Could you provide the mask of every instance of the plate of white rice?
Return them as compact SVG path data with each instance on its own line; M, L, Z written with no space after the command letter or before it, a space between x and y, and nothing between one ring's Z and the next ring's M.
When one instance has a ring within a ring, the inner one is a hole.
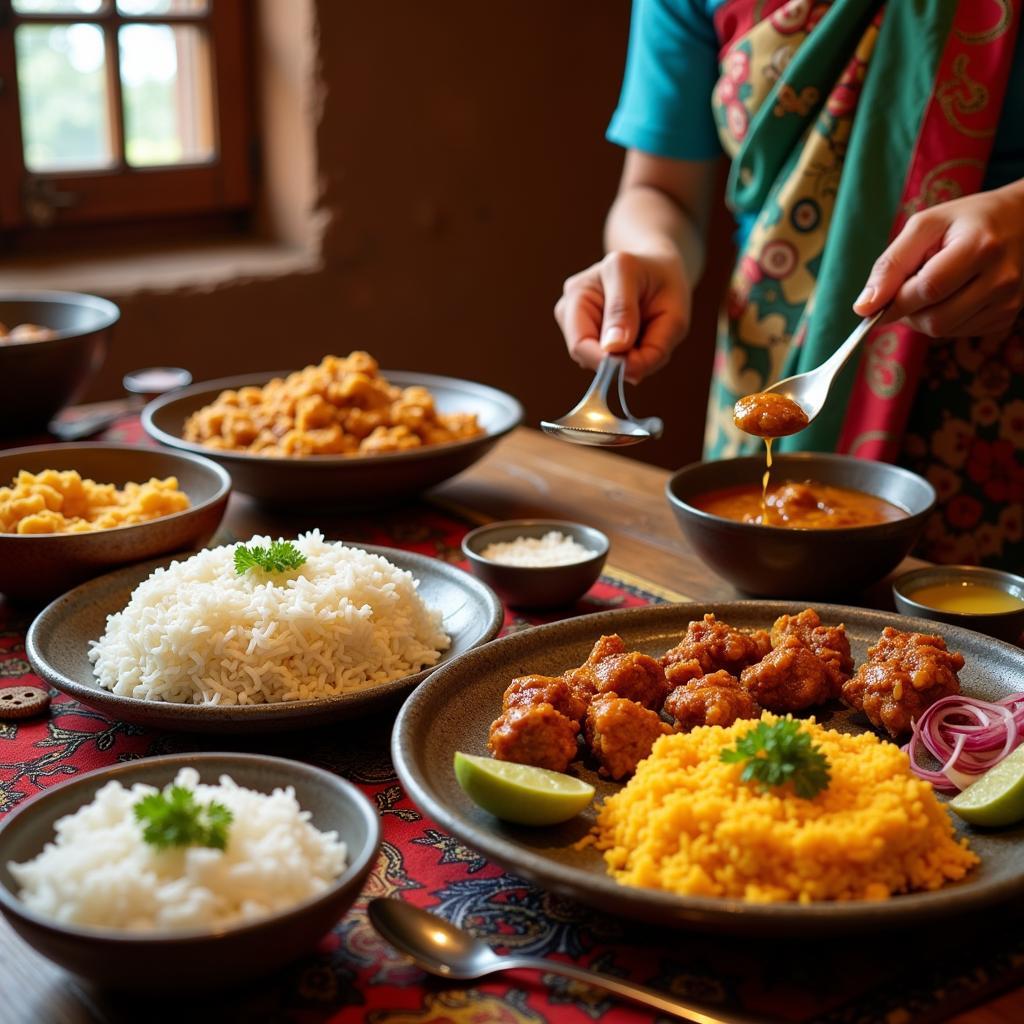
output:
M85 773L23 802L0 825L0 910L22 938L44 955L71 971L104 985L153 993L225 985L272 971L310 950L338 922L357 897L380 849L380 822L375 806L356 787L330 772L299 762L253 754L207 753L144 758ZM140 800L152 794L167 795L176 783L189 791L195 806L208 807L213 800L229 812L222 848L196 841L183 845L146 840L146 817L134 812Z
M165 728L194 731L263 731L318 725L393 705L436 667L497 636L504 614L491 589L453 566L425 556L393 549L329 541L316 529L290 540L305 561L300 567L280 572L235 571L236 543L126 568L82 585L49 605L31 625L26 646L33 669L54 687L118 719ZM270 546L269 536L244 541L246 548Z

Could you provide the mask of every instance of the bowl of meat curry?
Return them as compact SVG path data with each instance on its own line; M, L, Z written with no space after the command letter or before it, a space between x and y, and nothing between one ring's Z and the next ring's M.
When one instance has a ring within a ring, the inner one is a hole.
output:
M824 597L857 592L884 577L910 552L935 502L935 491L925 479L899 466L841 455L807 452L776 455L769 482L765 483L765 460L763 455L692 464L676 472L667 483L666 496L682 530L703 561L715 572L748 594L777 597Z

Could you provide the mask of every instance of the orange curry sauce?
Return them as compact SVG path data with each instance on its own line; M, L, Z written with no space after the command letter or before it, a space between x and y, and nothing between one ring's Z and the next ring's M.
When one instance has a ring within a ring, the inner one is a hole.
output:
M742 522L803 529L830 529L869 525L906 518L908 512L896 505L866 493L841 487L809 481L784 483L765 492L755 483L716 490L697 497L690 502L694 507L711 514Z
M766 446L766 466L762 481L760 509L763 522L769 522L768 488L772 463L772 440L777 437L787 436L799 432L809 424L808 416L800 405L786 396L770 392L760 392L740 398L734 405L734 422L738 428L749 434L763 438Z

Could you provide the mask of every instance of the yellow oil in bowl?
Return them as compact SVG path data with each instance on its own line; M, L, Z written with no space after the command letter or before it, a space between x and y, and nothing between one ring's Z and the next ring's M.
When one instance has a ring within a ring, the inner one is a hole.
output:
M1024 599L999 587L988 584L967 581L926 584L907 593L909 599L923 605L941 611L959 614L989 615L1021 610L1024 606Z

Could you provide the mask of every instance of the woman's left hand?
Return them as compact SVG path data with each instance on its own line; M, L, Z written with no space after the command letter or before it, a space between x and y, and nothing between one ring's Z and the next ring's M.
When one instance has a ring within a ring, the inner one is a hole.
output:
M1005 187L945 202L910 216L903 229L874 264L864 289L852 308L867 317L889 302L893 303L884 321L902 321L914 329L931 337L961 337L1007 333L1024 307L1024 180Z

